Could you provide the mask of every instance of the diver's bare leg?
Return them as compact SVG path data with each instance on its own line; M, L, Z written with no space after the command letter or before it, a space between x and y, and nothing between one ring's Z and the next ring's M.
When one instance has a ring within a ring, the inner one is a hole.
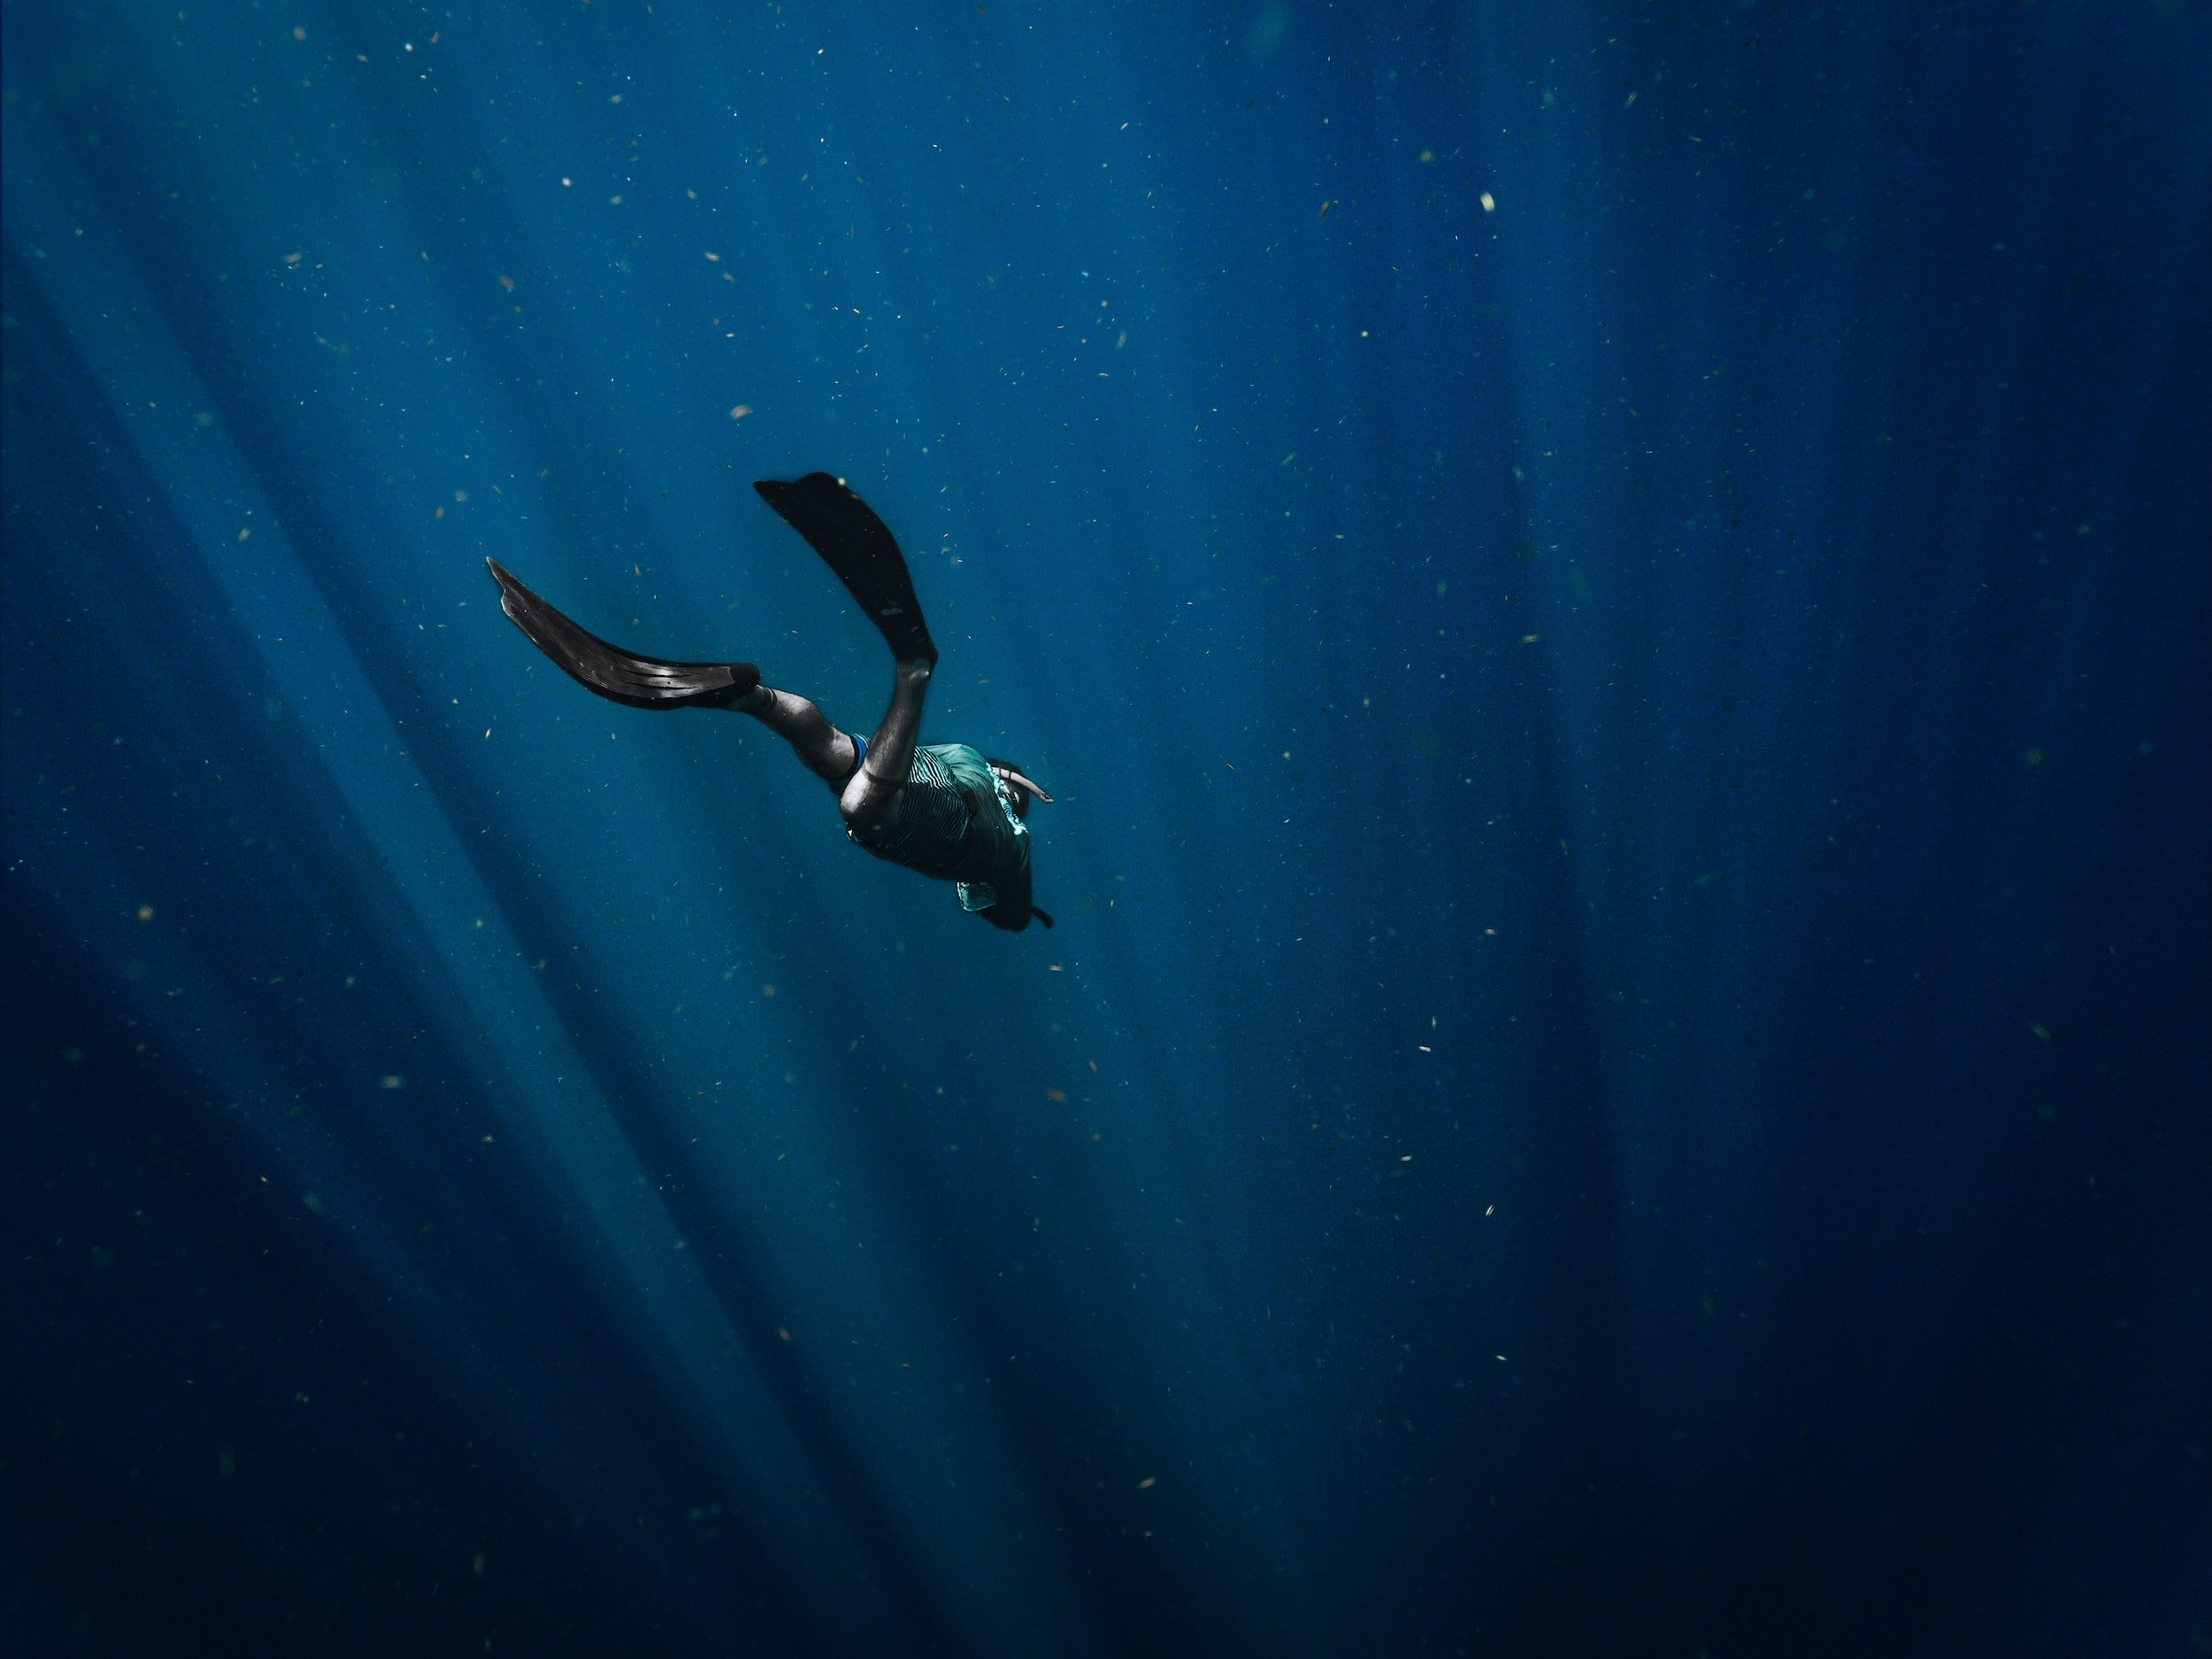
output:
M856 743L852 738L831 724L813 703L803 696L762 685L749 696L730 706L761 721L787 742L803 764L834 788L841 789L855 774Z
M848 825L864 833L885 821L901 797L910 768L928 682L933 669L933 660L919 658L896 663L892 699L880 725L869 742L864 761L843 786L839 808Z

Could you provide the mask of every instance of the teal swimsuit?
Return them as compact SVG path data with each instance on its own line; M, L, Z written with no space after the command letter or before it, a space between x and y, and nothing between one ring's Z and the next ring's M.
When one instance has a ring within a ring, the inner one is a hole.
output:
M854 842L872 855L938 879L954 880L961 906L971 913L993 909L997 924L1018 929L1030 916L1032 884L1029 836L1005 787L980 752L964 744L917 746L903 792L895 808L873 841L848 830Z

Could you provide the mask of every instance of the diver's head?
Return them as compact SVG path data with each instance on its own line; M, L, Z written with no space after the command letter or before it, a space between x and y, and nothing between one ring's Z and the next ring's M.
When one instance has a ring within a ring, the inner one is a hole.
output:
M1013 763L996 757L987 757L987 763L1004 787L1018 818L1025 818L1032 796L1051 803L1050 795L1022 772Z

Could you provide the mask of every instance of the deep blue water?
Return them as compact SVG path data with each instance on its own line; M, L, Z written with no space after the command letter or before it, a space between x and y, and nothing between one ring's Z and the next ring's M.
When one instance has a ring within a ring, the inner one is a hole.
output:
M4 18L4 1316L0 1358L0 1620L22 1654L2204 1655L2212 1623L2212 13L2195 1L1801 7L597 4L11 4ZM626 711L561 680L498 614L488 554L604 634L667 657L745 657L865 732L888 687L880 642L748 483L820 466L845 474L901 534L944 655L924 734L1016 757L1061 797L1032 816L1048 932L1002 936L843 841L831 795L741 717Z

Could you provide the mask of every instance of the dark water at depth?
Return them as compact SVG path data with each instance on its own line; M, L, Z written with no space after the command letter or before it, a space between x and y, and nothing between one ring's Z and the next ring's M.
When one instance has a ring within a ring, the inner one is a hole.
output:
M9 0L4 23L4 918L0 1623L24 1655L2204 1655L2212 1646L2212 14L2203 4L1365 6L119 4ZM847 475L900 533L944 655L924 734L1016 757L1061 797L1033 818L1046 931L1004 937L843 841L831 796L749 720L620 710L561 680L499 616L486 555L621 642L674 658L742 657L866 731L887 690L880 643L748 484L819 466Z

